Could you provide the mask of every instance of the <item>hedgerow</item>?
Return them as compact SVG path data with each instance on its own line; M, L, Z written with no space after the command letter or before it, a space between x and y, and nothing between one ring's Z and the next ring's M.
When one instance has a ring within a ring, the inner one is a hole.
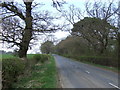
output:
M39 62L43 63L48 60L49 60L50 56L46 54L36 54L32 57L37 61L41 61Z
M12 83L17 81L18 76L22 74L25 68L25 65L23 61L18 58L8 58L10 59L6 58L8 59L2 59L2 87L5 88L11 88L12 87Z

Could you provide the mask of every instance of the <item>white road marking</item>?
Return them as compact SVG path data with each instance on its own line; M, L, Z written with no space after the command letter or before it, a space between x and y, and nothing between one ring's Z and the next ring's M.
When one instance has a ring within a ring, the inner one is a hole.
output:
M61 88L63 88L64 87L61 81Z
M87 71L85 71L89 74L91 72Z
M59 76L59 80L61 87L62 89L63 87L63 83L62 83L60 75Z
M111 83L109 83L110 85L116 88L120 89L120 87L117 86Z

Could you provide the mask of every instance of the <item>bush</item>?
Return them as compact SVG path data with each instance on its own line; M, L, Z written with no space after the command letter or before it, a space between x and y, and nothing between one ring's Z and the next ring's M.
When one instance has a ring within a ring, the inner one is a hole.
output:
M2 80L3 88L8 88L12 87L12 83L16 81L17 81L17 77L21 74L23 73L25 66L25 65L22 60L21 60L17 58L11 58L9 59L2 59Z
M37 62L38 61L41 59L41 55L40 54L36 54L33 56L33 60L34 58Z
M43 63L48 60L49 60L49 58L50 56L46 54L37 54L32 57L37 61L41 61L39 62Z

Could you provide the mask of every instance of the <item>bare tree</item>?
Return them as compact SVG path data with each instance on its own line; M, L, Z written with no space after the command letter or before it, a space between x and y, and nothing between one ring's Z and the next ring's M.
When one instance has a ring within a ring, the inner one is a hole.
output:
M87 1L85 5L87 14L91 17L101 18L102 19L109 20L118 10L118 9L115 5L114 0L110 1L106 2L108 3L102 3L101 1L97 1L93 3L88 2Z
M116 26L117 28L116 24L117 26L117 20L118 16L116 14L118 11L118 7L115 5L118 4L113 1L115 0L109 1L111 0L108 0L107 4L105 1L104 3L100 1L97 1L93 3L87 2L86 1L85 8L86 6L86 11L89 17L93 17L103 19L108 22L112 25ZM114 29L116 30L111 30L110 33L112 38L117 39L118 29Z
M73 25L75 22L81 20L82 17L83 19L84 15L80 9L81 8L77 8L73 5L70 5L68 9L69 10L62 10L62 12L61 12L63 17L71 24Z
M12 44L12 46L17 45L19 47L19 51L18 53L20 58L26 58L27 51L28 49L29 44L30 46L30 41L36 37L35 35L37 35L41 33L49 32L54 31L60 29L59 25L55 25L50 21L53 20L53 17L50 16L50 13L45 11L45 12L40 13L36 12L33 13L33 9L39 4L32 2L35 0L23 0L23 4L19 4L16 2L11 2L7 1L5 2L1 2L0 5L2 9L2 13L0 14L2 18L3 22L2 21L3 28L2 33L1 31L3 37L2 40ZM56 7L58 7L60 5L58 1L57 2L53 1L54 5L56 4L55 8Z

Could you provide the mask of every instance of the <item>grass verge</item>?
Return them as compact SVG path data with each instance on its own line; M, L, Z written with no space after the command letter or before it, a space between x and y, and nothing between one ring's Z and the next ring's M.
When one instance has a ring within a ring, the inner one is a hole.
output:
M34 66L33 66L31 70L31 74L28 76L23 77L18 80L19 81L12 86L15 88L57 88L57 79L56 75L57 73L55 63L55 61L52 55L50 59L51 60L49 60L44 63L43 64L39 62Z

